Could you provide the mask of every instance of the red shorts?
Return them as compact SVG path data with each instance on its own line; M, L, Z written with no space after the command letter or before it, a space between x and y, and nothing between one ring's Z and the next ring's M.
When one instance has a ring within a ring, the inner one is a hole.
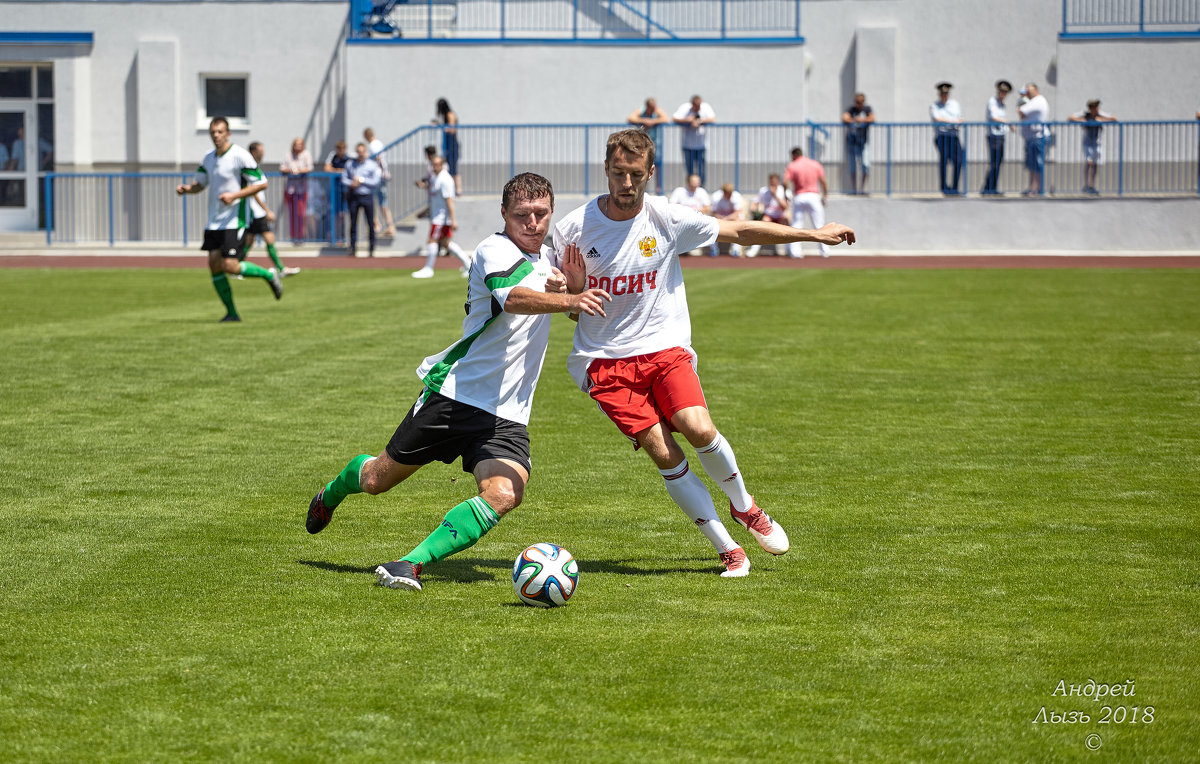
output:
M693 356L682 348L676 347L658 352L621 359L596 359L589 365L588 376L590 383L589 394L620 431L636 443L635 435L663 421L671 431L670 418L680 410L694 406L707 406L695 369Z
M448 240L452 237L453 229L450 225L438 224L431 224L430 240L435 241Z

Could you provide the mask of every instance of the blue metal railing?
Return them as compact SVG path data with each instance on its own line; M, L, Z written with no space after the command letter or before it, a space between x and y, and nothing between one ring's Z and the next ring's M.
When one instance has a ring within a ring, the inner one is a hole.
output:
M1089 129L1098 129L1101 150L1096 185L1100 192L1112 195L1197 195L1200 120L1126 122L1095 124L1062 122L1046 124L1049 135L1043 192L1068 195L1082 190L1086 158L1083 143ZM551 179L558 193L592 194L603 190L602 164L608 135L626 124L549 124L545 125L459 125L456 132L460 149L459 167L466 193L496 194L515 172L534 171ZM844 175L847 164L846 128L842 123L773 123L717 124L708 126L706 187L713 188L728 180L742 191L763 185L767 175L786 164L792 147L798 146L825 165L832 193L851 186ZM940 193L939 156L930 122L878 123L871 126L864 154L871 178L867 190L887 195L910 196ZM988 124L979 122L963 124L958 131L963 153L960 188L969 193L979 192L989 168ZM441 127L421 127L390 143L383 152L390 167L413 177L424 169L424 146L442 146ZM998 190L1015 194L1028 186L1028 175L1024 165L1026 143L1019 124L1006 133ZM662 182L665 191L685 183L679 128L667 124L658 150L664 166ZM424 193L401 184L391 196L397 201L393 211L403 214L425 205Z
M1082 195L1088 151L1084 144L1089 131L1099 128L1100 152L1094 187L1105 197L1200 196L1200 120L1168 122L1046 123L1053 140L1047 150L1042 192L1052 196ZM44 206L48 222L47 243L141 241L199 243L207 217L208 192L178 198L174 187L190 181L191 173L99 174L50 174L46 176ZM602 168L607 136L625 124L550 124L546 125L458 125L459 169L466 195L498 196L505 182L518 172L536 172L551 179L558 194L591 195L605 190ZM786 165L792 147L799 146L825 166L831 194L848 190L846 127L840 123L715 124L708 127L706 186L711 189L729 181L744 193L754 193ZM870 127L864 158L869 168L868 192L876 195L913 197L940 195L939 156L930 122L876 123ZM390 209L397 219L407 218L427 204L427 193L414 183L426 174L425 146L442 147L441 127L422 126L389 143L382 153L391 174L387 185ZM305 241L335 244L345 235L339 175L313 172L310 176ZM958 131L963 158L958 189L971 195L978 193L989 170L988 124L966 123ZM1030 176L1024 165L1025 143L1018 127L1004 135L1004 160L999 173L998 190L1013 195L1026 189ZM662 191L669 192L686 181L678 127L664 126L659 152L663 163ZM285 240L288 227L281 175L268 172L267 203L277 214L276 235Z
M1157 37L1200 37L1200 4L1194 0L1062 0L1062 37L1074 38Z
M664 43L738 41L800 42L800 0L773 0L767 3L748 0L520 0L350 0L350 39L354 42L502 41L525 42L641 42Z
M46 244L72 242L106 242L112 247L118 242L147 242L180 241L184 247L201 242L208 215L209 191L180 196L175 193L176 185L192 183L194 173L47 173L44 188L43 207L47 221ZM309 174L304 241L336 243L341 237L336 225L340 213L344 211L340 175L321 172ZM265 194L267 205L276 215L274 230L279 240L288 240L289 221L284 196L285 177L278 173L266 173L269 183Z

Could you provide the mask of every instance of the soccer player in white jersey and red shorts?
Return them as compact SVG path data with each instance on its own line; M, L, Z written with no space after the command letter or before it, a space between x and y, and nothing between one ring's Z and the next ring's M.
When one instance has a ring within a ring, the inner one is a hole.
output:
M431 158L430 169L431 173L428 179L430 220L431 228L426 247L426 264L411 275L415 278L432 278L440 246L443 246L461 262L460 274L466 279L469 275L471 259L452 239L453 233L458 226L456 217L454 180L445 167L444 158L436 155Z
M580 315L568 364L572 377L631 441L649 455L665 481L668 494L712 543L725 567L724 577L747 576L751 566L743 549L731 537L717 515L711 494L691 468L672 432L680 432L695 449L705 472L728 495L732 519L749 530L768 553L785 554L790 545L782 527L758 507L748 492L733 451L712 422L696 372L696 355L691 346L691 330L679 254L720 241L747 246L809 241L832 245L855 242L854 230L834 222L812 231L764 221L718 220L644 193L654 174L654 145L643 131L631 129L611 134L607 142L605 168L609 191L568 215L554 227L552 263L561 269L573 294L592 287L610 293L612 300L602 315Z

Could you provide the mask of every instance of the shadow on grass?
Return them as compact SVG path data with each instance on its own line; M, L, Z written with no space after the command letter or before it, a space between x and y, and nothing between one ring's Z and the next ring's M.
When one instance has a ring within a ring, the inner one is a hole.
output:
M498 570L511 571L512 561L496 559L454 557L440 562L422 572L422 579L452 581L462 583L496 580L497 576L492 571ZM709 575L722 569L707 559L696 559L693 564L685 567L677 565L670 566L642 567L641 561L621 560L590 560L580 563L580 570L582 574L597 573L638 576L655 576L694 573ZM373 575L376 565L364 566L349 565L317 560L297 560L298 564L333 573L362 574Z
M368 574L373 575L377 565L369 566L355 566L333 563L325 561L305 560L296 560L298 564L304 565L328 572L339 573L347 573Z
M210 324L215 325L222 323L219 318L157 318L148 320L149 323L162 324L204 325Z

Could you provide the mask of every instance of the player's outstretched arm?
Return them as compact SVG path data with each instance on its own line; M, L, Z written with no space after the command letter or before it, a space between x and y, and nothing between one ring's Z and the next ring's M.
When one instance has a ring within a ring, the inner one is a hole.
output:
M797 242L811 242L833 245L842 243L853 244L856 240L854 231L850 227L837 223L829 223L815 230L797 228L767 221L754 221L720 220L719 227L718 241L743 245L760 245L781 244Z
M562 313L575 314L584 313L594 316L606 316L603 307L604 302L611 302L612 298L607 292L597 289L589 289L579 294L537 291L524 287L515 287L509 294L504 305L504 311L513 314L528 315Z

